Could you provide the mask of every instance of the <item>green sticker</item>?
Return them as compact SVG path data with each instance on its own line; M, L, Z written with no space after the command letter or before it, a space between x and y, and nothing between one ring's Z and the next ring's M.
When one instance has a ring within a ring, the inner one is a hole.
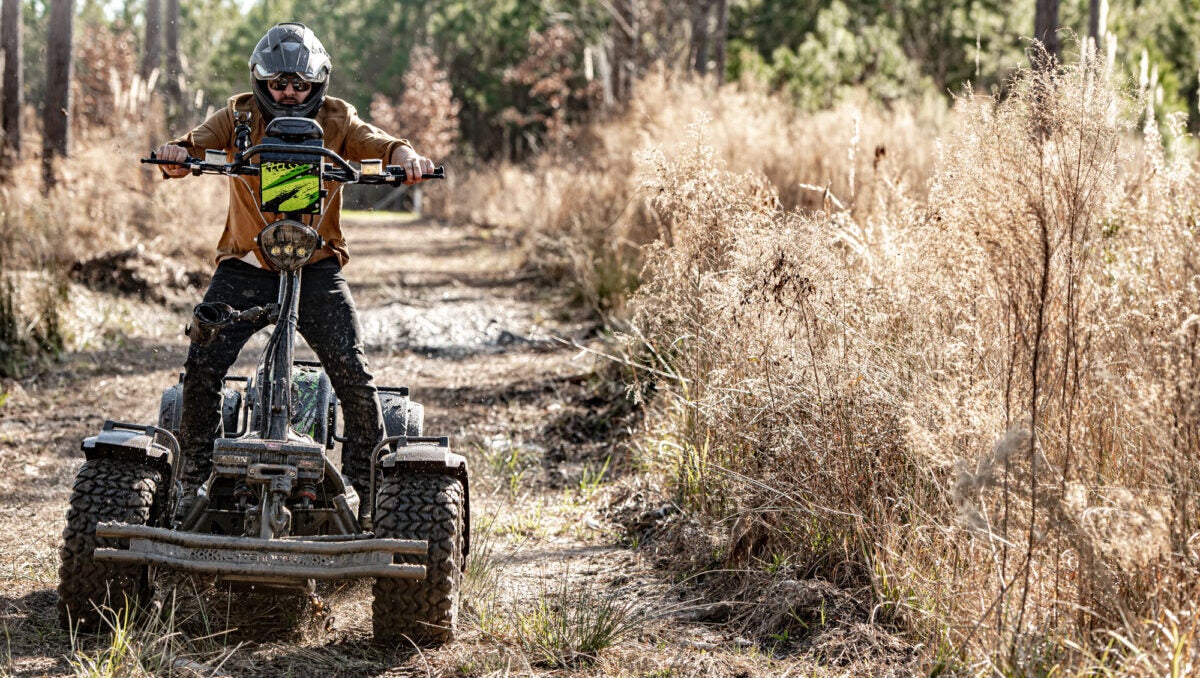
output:
M261 162L260 169L262 212L318 212L320 199L320 180L317 174L318 168L312 163L278 162Z

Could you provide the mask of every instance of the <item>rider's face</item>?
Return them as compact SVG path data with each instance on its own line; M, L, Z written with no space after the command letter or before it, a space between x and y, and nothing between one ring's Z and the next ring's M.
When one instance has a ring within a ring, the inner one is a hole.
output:
M311 88L301 92L296 91L292 83L288 82L284 90L278 90L270 88L268 90L276 103L283 105L293 106L302 104L312 92Z

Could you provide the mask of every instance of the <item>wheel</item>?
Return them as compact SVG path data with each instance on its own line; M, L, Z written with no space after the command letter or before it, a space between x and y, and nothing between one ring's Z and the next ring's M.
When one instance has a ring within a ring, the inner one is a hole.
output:
M463 514L463 487L457 479L443 475L416 474L384 478L376 512L375 530L377 537L428 540L428 556L405 556L403 561L426 565L426 578L422 580L378 578L374 586L373 625L376 641L392 645L411 642L439 644L453 640L460 603L460 586L462 574Z
M127 546L127 540L99 539L95 536L97 522L118 521L133 525L145 525L155 518L154 498L162 480L162 472L133 461L97 458L84 464L75 479L60 554L58 614L64 629L73 625L86 630L96 629L102 618L97 608L104 606L117 612L148 592L147 566L96 562L92 556L97 547Z
M379 395L385 426L386 436L404 435L410 437L419 437L423 435L423 406L419 403L409 400L407 396L403 396L391 391L381 391Z
M421 437L423 434L423 405L410 401L407 406L406 429L406 437Z

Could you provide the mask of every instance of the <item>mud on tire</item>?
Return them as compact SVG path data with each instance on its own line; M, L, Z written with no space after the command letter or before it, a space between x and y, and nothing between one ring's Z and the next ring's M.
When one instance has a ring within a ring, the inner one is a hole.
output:
M374 587L373 625L376 642L389 644L412 643L444 643L453 639L456 629L462 571L463 517L463 487L457 479L443 475L416 474L384 478L376 512L376 536L383 538L419 539L429 541L428 557L410 556L403 561L424 564L427 572L425 580L377 579Z
M125 460L98 459L86 462L76 475L61 546L57 610L62 627L76 626L86 630L96 629L102 619L97 609L104 606L119 611L148 591L147 566L96 562L92 557L96 548L126 546L128 540L100 539L95 536L97 522L118 521L133 525L148 524L155 516L154 498L162 479L162 473L139 463Z

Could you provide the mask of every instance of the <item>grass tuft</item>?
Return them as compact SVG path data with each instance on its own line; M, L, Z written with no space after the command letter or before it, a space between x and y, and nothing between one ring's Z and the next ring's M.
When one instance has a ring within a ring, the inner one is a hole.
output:
M224 647L219 633L201 632L196 638L183 631L185 625L176 616L174 605L143 607L128 605L118 612L107 608L101 609L103 631L94 637L71 633L71 651L68 662L75 675L93 678L170 675L224 675L220 669L239 647Z
M542 591L532 605L527 605L513 611L513 627L518 641L524 651L535 657L537 663L554 668L568 668L591 665L596 662L602 652L619 644L641 628L645 621L645 615L632 603L612 594L601 594L590 587L568 582L565 577L557 585Z

